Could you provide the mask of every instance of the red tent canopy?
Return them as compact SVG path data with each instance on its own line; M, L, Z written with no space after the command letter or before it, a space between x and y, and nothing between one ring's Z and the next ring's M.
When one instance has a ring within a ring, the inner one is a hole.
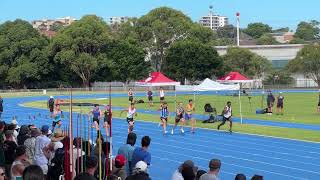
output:
M149 77L143 80L136 82L136 85L141 86L171 86L180 85L180 82L176 82L176 81L170 79L164 75L160 72L152 72Z
M240 83L247 82L251 82L254 80L251 80L246 77L238 72L230 72L229 74L225 76L218 79L219 82L225 82Z

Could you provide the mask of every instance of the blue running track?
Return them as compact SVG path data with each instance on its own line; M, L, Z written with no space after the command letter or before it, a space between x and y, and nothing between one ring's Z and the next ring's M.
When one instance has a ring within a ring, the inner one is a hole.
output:
M135 131L138 135L137 146L139 146L141 137L148 134L152 140L150 150L152 156L152 160L149 172L153 179L158 180L170 180L173 173L182 162L189 159L193 160L200 169L208 170L208 161L213 158L219 158L222 162L222 166L220 174L220 179L227 180L232 180L237 173L243 173L250 178L255 174L259 174L264 176L266 180L284 180L301 179L320 180L320 143L309 142L269 137L236 133L231 134L221 131L202 129L197 129L196 134L191 134L188 130L184 135L180 134L178 128L173 135L162 135L161 129L158 128L157 123L152 123L137 121L135 125ZM40 109L23 107L19 105L26 102L45 99L48 97L26 97L22 98L5 98L5 107L3 117L6 121L10 121L13 115L17 115L18 124L26 124L33 123L39 126L45 124L51 124L51 120L47 117L49 111ZM126 141L127 129L127 123L122 119L114 119L113 124L113 147L115 152ZM89 95L85 96L75 96L75 98L82 98L105 97L105 95ZM76 123L76 114L73 121Z

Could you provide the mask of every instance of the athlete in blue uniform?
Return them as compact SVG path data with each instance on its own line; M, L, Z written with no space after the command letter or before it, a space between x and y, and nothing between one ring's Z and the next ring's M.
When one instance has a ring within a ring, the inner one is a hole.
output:
M91 115L92 113L93 119L93 126L91 127L95 127L97 131L98 135L99 133L99 121L102 116L102 113L100 109L99 110L99 105L97 104L95 104L94 107L90 112Z
M161 124L163 128L163 133L166 134L167 134L166 125L167 127L167 122L169 117L169 113L168 106L167 102L163 102L163 104L161 106L159 110L160 112L160 116Z

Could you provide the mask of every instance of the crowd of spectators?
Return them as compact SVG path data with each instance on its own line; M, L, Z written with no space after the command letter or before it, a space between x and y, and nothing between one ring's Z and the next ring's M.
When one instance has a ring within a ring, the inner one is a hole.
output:
M149 151L149 147L151 143L151 138L147 136L142 137L140 146L136 146L137 135L132 132L128 134L126 143L119 148L114 159L109 157L110 147L110 143L101 136L96 139L95 144L80 137L75 137L72 141L73 146L70 149L70 139L64 130L57 128L52 133L48 125L44 125L38 128L33 125L26 125L18 126L17 120L12 120L11 124L7 124L3 121L0 121L0 180L8 179L15 180L21 179L26 180L54 180L67 179L66 176L76 180L95 180L99 179L108 180L150 180L151 178L148 173L148 169L151 164L151 155ZM220 169L222 164L220 160L216 159L209 160L208 170L201 170L190 160L183 162L173 173L171 180L218 180ZM234 180L245 180L246 176L243 174L237 174ZM253 180L263 180L262 176L256 175L250 178Z

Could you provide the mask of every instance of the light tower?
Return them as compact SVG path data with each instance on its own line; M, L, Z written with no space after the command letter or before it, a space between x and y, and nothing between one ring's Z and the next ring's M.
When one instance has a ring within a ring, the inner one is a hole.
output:
M209 7L210 11L209 9L210 21L210 28L212 31L213 27L213 10L212 12L213 7L211 4Z
M239 25L240 27L240 13L238 12L236 13L237 21L237 46L240 46L240 32L239 27L240 29Z

